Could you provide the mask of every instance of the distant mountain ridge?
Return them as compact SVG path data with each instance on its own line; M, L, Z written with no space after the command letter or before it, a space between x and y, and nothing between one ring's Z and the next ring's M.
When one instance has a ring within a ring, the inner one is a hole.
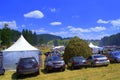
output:
M45 43L46 43L52 40L59 40L57 39L61 40L62 38L62 37L50 34L38 34L37 36L38 40L43 40L44 42Z
M113 45L120 46L120 33L115 34L110 36L107 36L101 39L100 43L98 44L101 46L112 46Z

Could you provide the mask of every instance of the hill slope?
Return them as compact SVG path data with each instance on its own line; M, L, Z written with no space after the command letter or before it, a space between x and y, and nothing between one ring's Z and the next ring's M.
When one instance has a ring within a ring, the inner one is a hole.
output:
M42 40L45 44L46 43L52 40L59 40L57 39L61 40L62 38L62 37L54 35L48 34L41 34L37 35L39 41L37 42L42 42Z
M101 46L114 45L120 46L120 33L116 34L110 36L107 36L101 39L101 40L99 44Z

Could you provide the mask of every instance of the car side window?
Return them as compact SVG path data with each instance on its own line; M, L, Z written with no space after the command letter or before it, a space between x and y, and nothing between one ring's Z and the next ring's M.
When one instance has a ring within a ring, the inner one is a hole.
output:
M92 56L89 56L87 59L87 60L92 59Z
M49 58L48 61L52 61L52 58Z

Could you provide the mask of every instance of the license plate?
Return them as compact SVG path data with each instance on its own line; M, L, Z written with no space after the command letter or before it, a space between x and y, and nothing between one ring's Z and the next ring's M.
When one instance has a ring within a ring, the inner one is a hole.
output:
M59 68L59 66L55 66L55 68Z
M26 68L31 68L33 66L26 66Z

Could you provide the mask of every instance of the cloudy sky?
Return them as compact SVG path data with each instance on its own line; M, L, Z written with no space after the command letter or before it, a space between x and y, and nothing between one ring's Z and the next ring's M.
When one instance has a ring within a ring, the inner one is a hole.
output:
M28 29L34 31L38 34L42 34L46 33L60 36L64 38L65 37L69 37L78 36L83 39L100 39L105 36L109 36L116 33L120 32L120 0L1 0L0 5L0 26L1 30L4 26L4 23L8 23L9 27L8 25L9 28L17 30L22 31L22 29Z

